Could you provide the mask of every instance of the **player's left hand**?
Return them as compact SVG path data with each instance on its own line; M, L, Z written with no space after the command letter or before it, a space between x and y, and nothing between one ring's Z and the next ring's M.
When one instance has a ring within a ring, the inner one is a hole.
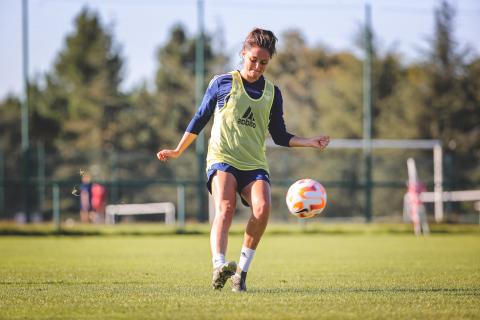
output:
M316 136L310 138L311 147L317 148L321 150L325 149L328 145L330 141L330 137L328 136Z

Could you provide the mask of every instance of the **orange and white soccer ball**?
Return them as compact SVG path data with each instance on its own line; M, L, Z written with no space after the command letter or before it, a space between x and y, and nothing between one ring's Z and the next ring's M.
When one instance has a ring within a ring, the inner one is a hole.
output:
M301 179L292 184L289 188L286 197L286 201L289 211L298 218L311 218L319 215L325 208L327 201L327 196L325 188L318 182L312 179Z

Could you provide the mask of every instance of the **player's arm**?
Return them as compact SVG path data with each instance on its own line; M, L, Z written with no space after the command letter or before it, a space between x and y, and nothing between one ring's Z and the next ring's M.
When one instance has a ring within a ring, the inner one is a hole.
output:
M329 136L320 135L320 136L311 137L307 138L302 137L294 136L290 139L289 144L290 147L309 147L316 148L321 150L325 149L328 145L330 141L330 140Z
M273 101L270 113L270 117L268 126L269 132L271 136L274 143L280 146L289 147L289 141L294 135L288 132L286 129L285 123L283 115L283 99L280 90L275 86L274 100Z
M207 89L201 104L198 110L193 118L190 122L182 138L175 149L165 149L158 152L156 157L161 161L166 161L169 159L174 159L179 157L183 152L197 137L199 133L206 125L214 112L217 98L218 86L215 77L210 83Z
M171 150L172 149L166 149L162 150L157 153L157 158L161 161L166 161L171 158L173 159L178 158L189 145L196 139L198 135L190 132L185 132L182 138L175 149Z

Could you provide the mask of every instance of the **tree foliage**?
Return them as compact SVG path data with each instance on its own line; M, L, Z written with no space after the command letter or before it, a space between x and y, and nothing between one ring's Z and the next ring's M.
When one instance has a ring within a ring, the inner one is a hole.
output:
M53 179L76 178L78 168L98 164L104 173L103 178L136 179L155 177L174 179L189 179L196 163L193 152L189 152L173 166L166 166L160 171L153 155L161 147L175 147L197 108L195 104L195 36L190 36L182 25L173 25L166 42L157 48L157 67L152 87L145 83L127 92L121 89L125 62L111 27L106 26L95 11L84 7L75 19L73 32L68 34L51 70L40 79L30 82L30 140L33 148L39 143L45 146L52 163L48 176ZM480 174L480 58L462 47L455 39L455 11L448 1L442 1L435 11L435 28L423 61L406 64L398 53L392 50L384 53L373 38L373 137L381 139L441 139L453 164L449 178L452 185L467 188L479 186ZM286 123L290 132L303 136L325 133L334 138L362 138L363 97L362 86L363 59L349 52L333 52L321 46L309 46L300 31L292 29L284 32L280 38L278 53L270 63L266 76L281 89ZM7 177L11 177L20 171L20 97L9 96L0 102L0 145L5 156ZM362 154L353 152L347 156L330 151L331 162L323 162L325 179L348 182L354 186L362 183ZM220 47L214 45L216 39L207 34L205 38L205 84L216 74L225 72L228 60ZM300 176L302 168L318 166L318 159L306 151L297 151L287 164L274 160L272 167L283 175ZM375 178L391 180L391 172L405 169L403 162L389 167L377 160ZM346 187L344 196L359 204L359 195ZM112 161L112 153L121 155Z
M435 30L434 35L430 42L430 48L429 55L424 63L425 85L422 95L423 108L421 114L421 135L426 138L440 138L449 150L449 154L453 159L453 169L457 183L471 187L478 185L478 171L480 160L479 154L480 144L480 102L478 98L479 81L478 72L478 57L471 60L468 50L462 50L455 38L454 31L454 20L456 12L449 2L443 0L435 11Z

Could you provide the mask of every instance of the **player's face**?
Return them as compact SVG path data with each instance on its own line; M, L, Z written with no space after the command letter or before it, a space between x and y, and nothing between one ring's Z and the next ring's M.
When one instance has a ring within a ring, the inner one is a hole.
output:
M254 46L249 49L245 49L242 53L244 60L242 75L247 81L252 82L258 80L265 71L268 64L270 60L270 56L268 50L258 47Z

